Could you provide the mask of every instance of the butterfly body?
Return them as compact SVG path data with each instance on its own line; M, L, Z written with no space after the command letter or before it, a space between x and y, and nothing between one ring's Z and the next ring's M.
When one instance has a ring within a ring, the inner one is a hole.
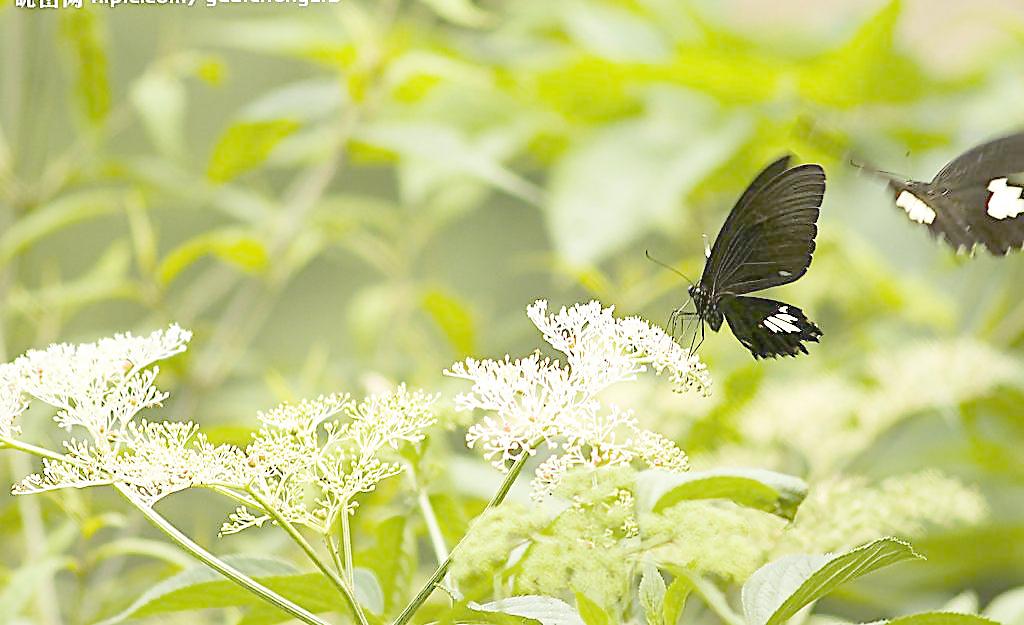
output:
M755 358L770 358L808 353L803 342L817 341L822 332L799 308L779 301L745 295L750 293L793 282L806 273L815 247L816 223L824 193L825 175L819 165L804 165L787 169L790 157L786 156L775 161L757 176L733 208L709 252L701 279L688 290L699 320L717 332L726 321L733 333Z
M983 246L992 254L1001 256L1024 245L1024 179L1020 176L1024 171L1024 132L987 142L972 149L950 162L929 182L902 179L884 172L875 172L885 178L894 195L896 206L904 211L911 221L927 227L932 236L941 239L958 251L972 251L978 246Z

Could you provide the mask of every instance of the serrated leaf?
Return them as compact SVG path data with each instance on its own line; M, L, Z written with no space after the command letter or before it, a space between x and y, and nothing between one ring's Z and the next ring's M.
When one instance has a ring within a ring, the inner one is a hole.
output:
M923 559L908 543L894 538L883 538L841 554L803 555L786 556L763 566L751 576L743 586L741 595L744 613L747 625L780 625L803 608L845 583L887 566L904 560Z
M639 599L645 615L648 625L665 625L665 601L667 594L667 588L661 573L653 564L645 563L639 587Z
M602 607L590 599L583 593L575 593L576 608L580 616L586 625L610 625L611 621L608 615Z
M765 511L791 520L807 493L807 484L798 477L761 469L736 468L689 472L680 474L654 469L641 472L637 479L637 485L641 506L657 513L684 500L715 499L728 499L742 505Z
M301 125L296 121L287 119L269 120L241 121L232 125L222 134L214 148L207 170L207 177L216 182L225 182L263 163L277 144L297 130Z
M475 349L475 325L473 316L467 306L456 297L440 289L432 289L422 293L421 304L434 322L441 330L459 357L474 353Z
M260 239L249 233L232 229L205 232L183 243L170 252L160 264L157 274L162 284L168 284L185 269L200 259L208 255L212 255L247 272L259 272L268 265L268 255L265 245Z
M586 625L578 612L570 605L556 598L536 595L525 595L511 597L497 601L481 604L470 602L468 607L477 611L503 613L537 620L543 625Z

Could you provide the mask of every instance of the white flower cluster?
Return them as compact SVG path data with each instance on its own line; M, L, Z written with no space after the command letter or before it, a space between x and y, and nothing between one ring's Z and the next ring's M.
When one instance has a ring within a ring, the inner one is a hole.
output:
M16 423L17 418L24 412L28 405L21 391L20 376L17 367L11 364L0 365L0 438L12 439L20 435L20 428Z
M597 396L612 384L636 379L637 375L650 369L658 373L667 372L678 391L708 392L711 382L704 365L663 331L639 318L614 318L612 308L603 308L596 300L549 314L544 300L533 303L526 312L551 346L565 354L565 364L535 354L525 358L481 361L470 359L455 364L445 374L472 382L472 389L456 398L457 409L468 410L478 409L491 413L468 429L467 445L480 448L495 467L505 470L525 454L533 454L541 443L561 451L538 467L534 491L540 496L549 493L566 471L572 468L630 464L633 460L674 471L686 470L686 455L670 441L655 433L641 429L632 413L612 407L606 409Z
M404 443L417 443L423 439L425 429L437 421L431 410L437 397L420 391L410 392L402 385L393 392L373 396L357 404L346 395L332 395L281 406L258 416L263 425L245 452L244 485L290 522L308 526L322 532L328 531L339 515L352 513L358 503L354 499L358 494L372 492L379 482L401 472L402 465L386 456ZM221 534L232 534L264 523L270 519L263 511L254 512L240 506L222 526ZM331 419L342 413L348 418L344 422Z
M85 438L71 438L64 443L65 455L61 460L44 459L42 473L28 476L13 487L14 494L27 494L59 489L118 484L128 488L141 503L151 506L166 495L197 485L212 485L228 481L244 460L240 452L229 446L212 446L193 423L135 421L142 410L158 406L168 396L154 385L158 370L153 363L184 351L192 334L176 325L141 337L127 333L81 345L55 344L44 350L30 350L0 371L0 424L24 408L23 393L56 408L55 422L67 431L84 430ZM0 436L13 435L10 425L0 425Z

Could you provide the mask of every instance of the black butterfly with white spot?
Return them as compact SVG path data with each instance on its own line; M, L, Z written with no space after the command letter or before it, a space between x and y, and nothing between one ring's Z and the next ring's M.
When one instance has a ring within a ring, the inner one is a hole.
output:
M982 245L993 254L1002 256L1012 249L1024 247L1024 176L1024 133L1018 133L984 143L962 154L948 164L929 183L904 179L882 171L866 169L885 178L894 194L897 207L903 209L912 221L925 225L933 236L941 237L958 252Z
M820 165L809 164L788 168L790 156L785 156L772 163L759 174L742 195L727 218L713 245L707 252L707 261L699 282L690 286L688 291L696 309L696 313L687 313L681 308L673 312L672 326L682 317L695 316L699 319L702 336L705 323L717 332L725 319L736 337L756 359L798 355L807 352L804 342L818 340L823 332L797 307L770 299L746 296L750 293L796 281L807 271L815 248L816 224L825 189L825 174Z

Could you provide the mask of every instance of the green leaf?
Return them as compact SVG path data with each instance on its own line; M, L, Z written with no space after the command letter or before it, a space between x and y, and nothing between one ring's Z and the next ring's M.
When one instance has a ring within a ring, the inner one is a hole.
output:
M485 25L491 21L491 16L485 11L476 6L471 0L419 0L424 4L428 6L439 16L451 22L462 26L473 27L479 27Z
M999 595L990 602L983 613L985 617L1006 625L1024 625L1024 587L1019 587L1007 591Z
M206 231L183 243L169 253L160 264L157 273L162 284L168 284L185 269L204 256L212 255L245 271L254 273L262 270L268 265L268 256L266 248L262 241L250 233L233 229Z
M432 289L422 293L421 304L434 322L441 330L460 358L475 352L476 340L476 335L474 319L468 307L456 297L440 289Z
M374 529L373 534L376 539L376 543L364 551L357 553L355 559L357 565L373 571L383 593L385 613L404 598L403 594L408 581L407 577L411 567L410 558L404 549L406 520L405 516L397 515L380 522Z
M264 162L276 145L299 128L300 124L296 121L285 119L271 120L241 121L230 126L219 139L213 151L207 170L208 177L215 182L224 182L258 166Z
M894 538L883 538L841 554L797 555L783 557L761 567L743 585L741 594L744 614L748 625L780 625L803 608L845 583L892 564L906 560L923 559L908 543Z
M608 615L602 607L590 599L583 593L575 592L576 608L580 616L586 625L611 625L611 620Z
M639 599L645 615L648 625L666 625L665 618L665 602L667 594L667 588L661 573L655 565L645 562L639 588Z
M688 597L693 588L693 583L687 578L683 576L677 576L669 586L665 595L663 612L665 625L676 625L685 606Z
M700 111L685 111L703 119L704 129L698 123L679 119L675 113L655 115L639 120L632 120L601 128L593 136L571 148L555 166L551 174L550 195L546 214L548 230L560 255L572 265L593 264L644 234L656 224L671 222L686 194L733 151L747 133L747 125L740 117L722 125Z
M373 571L363 568L357 568L353 570L354 586L354 591L358 602L371 612L378 614L382 614L384 610L384 597L382 589Z
M656 469L641 472L637 481L641 504L654 512L659 512L685 500L712 499L728 499L742 505L772 513L787 519L792 519L807 493L807 484L795 476L759 469L737 468L690 472L678 474Z
M543 625L586 625L580 615L573 607L558 598L534 595L524 595L511 597L497 601L481 604L470 602L469 607L476 611L501 613L533 619L538 621Z
M951 612L927 612L900 617L887 621L886 625L1012 625L1012 623L1001 623L981 616Z
M96 625L113 625L129 619L165 613L210 608L240 606L261 603L259 598L232 582L224 579L220 574L205 566L197 566L166 579L147 591L122 612L103 621ZM227 556L222 559L244 573L293 600L294 593L287 595L282 591L286 581L310 577L303 575L295 575L295 569L291 565L274 559L243 556ZM313 579L303 579L313 585Z
M31 562L20 567L6 580L6 584L0 590L0 622L7 623L12 621L26 604L32 600L35 592L43 581L58 571L71 563L69 559L60 557L49 557L39 561Z
M184 138L184 123L186 104L186 93L180 77L166 71L150 71L142 75L130 90L129 99L137 112L150 138L161 153L173 157L180 157L185 153Z
M0 239L0 267L4 266L14 257L41 239L71 225L120 210L123 200L123 193L110 189L92 189L73 193L58 198L33 210L5 229Z
M111 99L108 73L108 62L105 46L104 35L98 11L89 10L61 11L62 28L63 34L71 46L76 72L76 92L86 119L94 125L103 121L109 112Z

